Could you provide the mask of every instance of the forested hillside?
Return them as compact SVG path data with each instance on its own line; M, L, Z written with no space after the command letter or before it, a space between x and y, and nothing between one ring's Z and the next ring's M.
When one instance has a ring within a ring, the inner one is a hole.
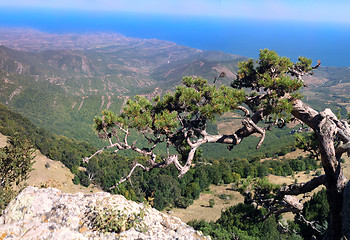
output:
M158 209L185 208L199 197L200 192L208 190L210 185L231 184L244 195L250 181L256 177L262 178L270 174L285 176L293 175L298 171L318 170L320 163L312 156L280 161L260 159L282 156L296 149L294 132L309 134L309 129L289 124L282 129L272 128L267 133L264 143L259 150L254 149L260 140L256 135L246 139L232 151L220 144L214 144L200 148L193 163L194 168L190 169L182 178L178 178L178 170L173 166L148 172L139 171L132 178L130 183L126 183L116 188L112 188L121 178L126 176L136 160L141 163L146 163L146 159L129 152L117 154L104 153L86 163L81 160L96 151L108 141L99 139L92 127L94 117L99 115L105 109L118 113L136 93L149 99L158 95L163 96L181 82L183 76L200 76L206 78L214 86L231 83L236 77L239 62L248 58L219 52L198 50L155 39L146 40L129 38L118 35L104 35L100 40L94 35L75 36L42 34L38 39L27 41L33 32L21 34L5 33L0 39L0 54L0 132L9 136L20 136L28 140L45 155L54 160L62 161L75 174L74 183L86 186L93 183L110 192L122 194L131 200L146 201ZM308 87L303 92L305 102L311 103L317 111L329 107L340 116L345 116L350 108L347 90L350 85L347 68L319 67L313 76L306 78L305 83ZM263 213L246 205L239 205L226 211L216 223L192 223L205 232L224 239L229 239L233 232L241 237L254 236L250 239L263 238L261 232L269 232L270 239L276 237L278 226L269 227L269 221L257 224L244 217L248 215L253 217ZM238 127L243 119L243 114L236 113L232 115L223 115L215 121L208 124L208 132L212 134L229 132ZM320 221L322 233L325 228L324 217L320 216L317 207L304 214L310 220ZM257 187L270 194L276 193L279 186L272 186L262 180ZM296 225L291 224L293 230L306 236L306 227L296 221ZM324 209L324 192L314 197ZM137 136L129 140L146 145L135 132L131 132ZM160 148L155 150L159 156L166 156L166 150ZM296 234L287 234L285 239L299 239ZM58 40L56 45L49 41L50 37ZM230 222L229 226L224 222Z
M217 79L216 84L229 83L235 79L237 70L237 63L248 58L221 52L199 50L177 45L170 42L153 39L135 39L116 34L50 34L29 30L23 30L11 31L7 29L1 29L0 48L0 101L16 111L26 116L34 123L43 127L56 134L87 141L95 145L102 146L96 139L91 128L93 117L99 114L103 109L108 109L118 113L126 101L135 94L145 95L150 98L163 93L180 83L183 76L200 76L213 81L221 72L225 72L225 77ZM340 108L343 115L348 105L348 97L346 93L347 79L347 68L333 68L321 67L312 78L305 79L309 87L305 92L306 100L320 107L331 106L335 109Z
M221 80L228 82L233 79L239 61L246 58L220 52L203 51L182 46L169 42L152 39L148 40L129 38L115 34L75 35L56 35L27 31L19 32L8 32L3 29L4 34L1 39L0 44L8 44L0 46L0 101L16 111L24 115L36 124L44 127L54 133L98 144L91 127L93 117L97 115L104 109L108 109L118 112L127 99L137 93L152 97L158 94L162 94L180 82L183 76L190 75L199 75L214 79L222 70L226 72L227 77ZM18 50L11 49L7 46L13 47ZM56 39L53 45L52 38Z
M132 181L133 185L127 184L119 189L114 188L112 192L124 194L127 197L134 200L142 201L149 198L154 198L154 206L158 209L163 209L168 206L186 207L195 199L199 197L199 193L208 188L210 184L226 184L238 181L242 178L253 177L262 177L272 174L283 176L290 175L295 171L299 171L314 170L318 168L318 164L315 160L307 158L302 158L281 162L272 160L261 162L258 160L262 157L271 156L282 156L295 148L293 142L278 153L275 149L267 148L267 150L260 153L260 157L253 154L249 157L240 158L226 156L226 158L216 159L206 159L203 155L198 157L198 166L192 170L181 179L177 178L177 170L172 167L164 169L157 169L148 173L141 172L134 177ZM75 184L81 184L87 186L92 182L107 191L129 170L129 167L133 160L119 155L112 155L108 153L102 154L96 159L92 160L87 164L83 163L82 159L98 149L85 142L79 141L62 136L54 135L41 128L35 126L27 119L16 113L12 112L2 105L0 105L0 132L8 136L20 136L28 140L45 155L51 159L63 162L76 176L74 180ZM79 170L78 167L84 167L86 171ZM250 144L254 145L255 141Z
M0 101L15 111L21 113L35 123L56 134L89 142L97 146L104 145L96 138L92 128L92 119L104 109L119 112L123 104L136 93L146 96L150 98L165 92L181 82L182 76L193 75L204 77L212 81L219 76L221 72L225 72L225 77L217 79L216 84L229 83L235 79L238 62L247 59L243 57L212 51L203 51L177 45L173 43L154 39L146 40L130 38L119 35L53 35L29 31L17 32L7 32L3 29L4 33L0 42L18 49L14 50L4 46L0 46L0 84ZM306 100L320 109L330 106L336 111L338 107L343 115L348 107L348 97L344 92L348 83L345 77L347 72L346 68L325 68L316 71L314 76L306 80L310 87L304 92ZM209 158L223 157L229 154L225 147L217 146L203 149L205 156ZM270 133L271 141L290 142L292 138L288 140L278 141L281 135L273 137ZM247 143L240 153L245 153L254 145ZM225 128L225 117L218 122ZM217 131L217 127L213 126L213 132ZM234 152L231 156L237 157ZM50 40L55 39L55 44Z

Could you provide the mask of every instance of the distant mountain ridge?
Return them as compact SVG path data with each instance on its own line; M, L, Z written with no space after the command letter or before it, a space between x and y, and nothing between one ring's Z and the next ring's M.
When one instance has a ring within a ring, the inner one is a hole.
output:
M183 76L190 75L203 76L213 80L221 71L225 71L228 77L232 80L235 75L237 62L247 58L221 52L200 50L178 45L171 42L154 39L145 39L129 38L116 34L109 34L101 33L80 35L76 34L69 34L63 35L42 33L32 30L14 31L0 29L4 31L0 38L0 69L12 73L38 75L42 80L56 81L60 85L64 85L68 88L79 84L80 89L94 91L109 91L132 95L141 88L163 85L162 88L174 86L180 82ZM69 84L72 80L75 84Z
M96 138L91 128L93 118L104 109L108 109L118 112L127 99L136 94L145 95L151 97L169 90L180 83L183 76L193 75L207 78L213 81L223 70L226 74L226 78L220 79L219 84L223 82L229 83L235 77L238 62L248 58L221 52L200 50L178 45L171 42L154 39L140 39L124 37L118 34L47 34L32 30L9 30L0 29L0 91L0 101L6 104L12 109L26 116L35 123L55 133L84 140L90 140Z
M61 134L83 140L91 141L96 138L91 127L94 116L99 115L102 109L109 109L118 112L127 99L137 94L144 95L150 97L164 93L180 83L183 76L200 76L212 81L222 72L226 73L225 78L220 78L215 84L229 83L235 78L238 62L249 58L217 51L205 51L182 46L166 41L154 39L143 39L131 38L112 33L66 34L50 34L28 29L21 29L13 30L0 28L0 101L6 104L12 109L26 116L35 123L57 134ZM304 91L307 101L320 105L329 104L340 107L343 112L350 109L348 91L350 91L350 68L340 68L320 67L312 77L305 79L308 86Z

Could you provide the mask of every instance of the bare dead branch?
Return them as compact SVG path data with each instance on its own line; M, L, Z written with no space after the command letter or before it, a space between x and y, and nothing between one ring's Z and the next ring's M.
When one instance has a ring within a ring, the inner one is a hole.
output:
M244 112L246 117L250 115L250 113L248 109L242 106L238 106L237 109L243 111Z
M262 135L262 136L257 146L256 145L256 149L259 149L263 142L265 138L265 131L255 124L250 118L246 118L245 120L244 118L243 125L247 125L248 124L252 127L259 133Z
M109 189L111 190L115 188L120 184L126 181L131 181L131 177L136 168L139 167L145 171L149 171L153 169L154 168L163 168L171 164L175 164L174 165L182 175L180 176L179 174L179 177L183 176L190 168L181 165L178 159L178 155L173 155L169 157L168 157L161 162L157 163L152 159L154 158L149 159L148 164L151 166L145 166L136 161L133 164L133 166L128 175L120 179L120 180L117 184L110 188Z
M134 164L128 175L125 177L121 178L117 184L109 188L109 190L111 190L117 187L118 187L118 185L128 180L130 180L131 176L136 168L139 167L146 171L149 171L149 169L145 167L141 164L139 163L135 163L137 164Z
M293 207L290 206L280 209L279 208L271 209L270 210L262 219L261 221L264 221L270 217L270 216L275 215L276 218L282 214L285 213L289 212L293 213L297 213L301 212L297 209Z
M298 220L302 221L303 222L309 227L311 228L319 234L321 234L321 231L317 229L317 228L314 221L310 221L306 220L304 216L300 214L297 215Z
M83 158L82 161L86 163L88 163L91 158L95 157L95 156L100 154L105 150L109 148L112 148L117 147L118 144L116 143L114 144L112 144L108 146L102 148L97 151L89 157Z
M340 158L343 153L347 152L349 155L350 151L350 142L346 143L344 143L339 145L336 149L336 154L337 158Z
M188 136L186 139L187 140L187 144L192 148L197 148L201 145L208 142L208 139L204 138L206 137L197 140L196 142L192 142Z
M317 65L313 66L312 69L316 69L321 65L321 61L319 59L317 62Z
M323 176L316 177L306 183L296 184L292 184L281 188L274 199L261 199L260 200L260 196L254 196L259 198L258 202L256 204L269 208L269 212L262 218L262 222L272 215L276 215L274 216L277 217L282 214L288 212L299 214L303 209L303 205L300 199L298 199L291 195L298 195L310 192L322 184L325 184L326 180L326 175L321 175Z
M297 77L297 79L301 80L303 82L302 78L300 77L307 75L312 75L313 73L314 72L310 72L304 69L303 68L296 65L292 66L294 67L288 68L289 73L293 76ZM321 62L319 59L317 65L316 65L311 69L313 70L317 69L321 64Z
M278 226L281 230L282 232L286 233L291 232L295 234L298 234L298 232L294 231L296 230L290 229L286 226L284 226L281 222L277 221Z

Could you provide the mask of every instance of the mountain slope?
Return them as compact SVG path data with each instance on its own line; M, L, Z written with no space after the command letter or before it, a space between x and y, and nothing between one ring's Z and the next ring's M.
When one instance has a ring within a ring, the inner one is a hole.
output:
M154 39L142 39L130 38L116 34L88 34L82 35L74 34L58 35L26 30L10 32L0 29L3 34L0 38L0 44L8 44L16 50L0 45L0 102L7 104L10 108L26 116L37 125L41 126L55 133L99 144L92 128L92 119L104 109L119 112L126 100L136 94L144 95L150 97L164 93L180 83L183 76L193 75L207 78L211 81L222 72L226 72L226 77L218 79L216 84L229 83L235 78L238 62L248 58L216 51L204 51L174 44L175 43ZM331 106L335 111L339 106L343 115L350 107L348 93L348 68L340 68L320 67L312 77L305 79L308 86L304 91L305 99L318 109Z
M12 109L22 114L35 123L57 134L61 134L83 140L96 139L91 127L93 118L100 113L104 108L118 112L125 101L135 94L143 94L151 97L165 92L181 82L182 77L188 75L194 75L213 79L225 70L227 77L222 81L229 82L234 78L237 67L237 62L246 58L221 52L205 51L194 49L155 39L141 39L129 38L113 34L102 34L101 40L97 40L99 35L57 35L53 37L49 34L36 32L35 37L31 31L23 31L20 35L5 33L0 39L0 44L7 43L18 50L11 49L5 46L0 46L0 101L6 104ZM80 47L82 38L86 41L86 47ZM57 42L48 42L50 37ZM77 41L66 40L76 37ZM66 48L71 47L71 49L56 49L59 47ZM48 46L54 49L49 51ZM38 51L42 47L44 51Z

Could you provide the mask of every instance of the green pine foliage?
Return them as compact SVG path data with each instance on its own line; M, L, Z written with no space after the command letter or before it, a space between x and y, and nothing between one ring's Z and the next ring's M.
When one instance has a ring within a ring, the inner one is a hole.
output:
M298 171L311 170L316 166L317 168L317 163L310 161L311 165L306 161L302 159L297 159L293 161L285 161L281 162L267 161L259 163L259 156L254 158L242 159L235 158L223 159L219 161L209 160L213 165L199 164L182 178L178 179L176 169L172 167L160 170L156 170L146 173L140 171L132 178L133 186L128 184L119 190L112 190L116 193L122 193L130 199L142 201L144 198L155 197L154 206L159 209L163 209L170 206L187 207L192 201L198 197L199 193L205 189L211 184L232 183L237 176L244 178L248 176L265 176L270 173L278 175L287 175L292 174L291 168ZM119 155L112 155L108 153L99 155L97 159L91 159L88 165L81 162L82 157L97 150L86 143L67 138L63 136L55 136L42 129L35 126L20 115L10 111L5 107L0 105L0 131L6 135L13 136L17 132L28 139L44 154L52 159L62 161L76 175L73 181L77 184L88 185L92 182L100 186L107 191L127 173L132 162L129 158L123 157ZM171 188L170 186L162 187L158 175L169 176L167 182L172 182L174 186ZM88 171L78 171L78 166L84 166ZM162 189L172 188L174 192L162 192ZM92 179L88 178L89 173L94 174ZM108 117L113 119L113 115Z
M29 174L32 169L35 148L34 150L33 147L29 142L22 138L18 136L13 137L8 140L8 145L4 147L0 148L0 210L0 214L9 203L23 187L23 182L27 179Z
M312 71L311 60L303 57L299 58L297 63L292 63L289 58L279 56L275 51L265 49L260 51L259 59L256 63L251 59L245 62L240 62L239 65L238 78L230 85L234 88L247 88L252 90L252 97L262 91L266 92L266 97L259 102L254 104L256 109L261 108L269 110L272 118L277 119L285 118L287 120L289 119L292 108L291 101L279 98L289 93L293 98L299 98L302 96L297 92L304 85L302 80L297 78L290 74L290 70L295 68L301 71L305 71L307 72Z
M242 178L263 177L269 174L290 175L295 171L315 170L319 165L314 158L301 158L285 161L268 161L260 162L260 158L282 156L294 148L293 137L290 133L291 129L287 128L281 133L272 128L273 138L266 137L265 143L259 152L251 154L259 139L253 137L248 138L228 156L228 151L222 151L222 146L209 155L210 148L202 148L202 156L198 153L195 159L196 168L192 169L179 180L177 169L173 166L148 172L137 170L131 180L132 184L127 183L116 188L110 189L127 173L134 162L129 156L144 164L147 159L135 155L112 155L107 152L92 159L86 164L80 160L98 150L86 143L62 136L53 135L31 124L28 120L0 105L0 132L12 136L16 131L28 138L43 154L53 159L62 161L75 174L74 183L88 186L91 182L101 186L104 190L122 194L129 199L148 202L159 210L169 207L186 207L199 197L200 192L208 188L210 184L228 184ZM100 133L101 139L116 135L118 127L133 129L130 134L144 132L149 137L160 141L171 140L176 150L185 157L188 151L182 129L191 126L200 129L210 128L215 132L215 125L209 123L215 121L224 113L235 110L249 97L257 96L261 92L268 93L266 97L249 105L252 111L261 108L266 108L273 119L266 118L266 122L282 118L289 119L291 108L290 102L279 98L288 92L293 98L301 98L297 91L304 85L300 80L288 74L289 69L296 68L306 71L311 71L311 61L301 57L296 64L272 51L262 50L258 63L251 60L239 64L238 79L230 87L224 86L218 87L210 84L203 78L185 77L182 86L178 86L174 92L156 97L152 100L139 96L128 100L120 116L108 110L102 111L102 116L94 119L94 128ZM257 209L249 205L241 204L225 211L216 223L194 223L217 239L233 239L237 237L241 239L298 239L298 236L288 234L279 235L276 223L272 217L263 222L258 221L264 213L264 209ZM40 109L40 116L44 116L49 121L60 116L66 121L72 122L78 131L86 118L95 115L89 107L83 108L77 112L66 112L62 106L55 106L54 110L64 115L52 115L46 103L48 99L53 102L58 98L65 102L63 92L56 92L40 94L40 89L26 88L23 93L30 101L34 101ZM13 102L16 108L32 108L29 102L21 98ZM97 107L95 99L101 96L91 96L85 100L85 105ZM309 209L310 219L317 219L317 209ZM272 194L274 190L262 180L260 184ZM78 171L79 166L85 167L86 171ZM306 142L299 137L300 141L307 147ZM59 130L64 128L58 125Z
M315 228L318 230L316 231L299 219L297 215L295 218L295 221L298 225L302 236L306 239L311 239L315 235L317 239L321 239L326 232L328 225L328 220L330 208L328 203L326 190L324 187L322 190L314 194L313 195L310 201L306 202L303 209L302 214L306 219L307 221L314 222Z
M301 171L315 169L318 165L314 162L298 163L305 160L286 161L280 162L266 161L260 164L259 159L266 157L274 157L285 154L293 148L293 139L288 128L284 133L280 134L275 130L274 138L266 137L266 143L259 152L252 156L251 150L258 140L254 137L245 139L240 150L231 152L221 151L222 147L212 153L213 158L208 160L211 165L203 165L199 164L181 179L177 179L177 172L174 167L160 170L154 170L148 173L138 171L132 179L133 185L128 184L112 191L116 193L121 193L132 199L141 201L145 198L155 198L154 205L157 209L162 209L168 206L178 206L185 207L211 184L232 183L236 178L257 177L262 177L272 173L278 175L290 175L295 170ZM178 121L179 115L186 127L190 125L203 128L226 112L236 109L238 105L242 103L249 94L245 91L223 86L219 87L209 84L207 80L201 78L185 77L183 81L183 85L176 88L175 92L166 94L162 97L157 97L150 101L144 97L137 97L133 100L128 100L121 115L117 115L110 111L103 111L103 117L95 117L95 127L96 131L107 130L111 135L115 134L116 121L121 127L133 128L138 131L145 131L152 137L166 136L172 139L178 139L174 142L178 145L177 150L185 156L188 149L183 144L183 132L173 133L181 128ZM1 130L4 134L11 135L13 131L20 132L27 136L42 153L55 160L60 160L75 174L74 183L87 186L92 182L109 191L121 177L125 176L133 163L130 159L131 153L128 158L118 155L102 154L86 164L80 160L97 149L83 142L61 136L52 135L41 129L34 126L26 120L2 107L1 122ZM287 108L278 108L283 103L277 103L272 99L283 91L292 92L298 89L292 87L289 81L297 81L291 78L275 79L267 69L273 64L282 65L275 71L283 75L291 64L284 58L278 57L274 52L265 50L261 52L260 68L255 69L251 61L246 65L242 64L240 72L241 78L241 84L249 85L253 90L263 83L268 85L271 96L267 103L258 103L267 105L279 112L286 112ZM32 95L33 101L38 101L38 107L47 98L51 99L56 94L49 94L35 95L40 89L30 92L32 88L28 88L26 95ZM76 115L62 115L64 119L74 118L73 123L79 123L81 119L91 115L88 110L83 107ZM172 182L171 186L164 185L157 179L159 175L167 178L167 182ZM211 156L207 152L210 147L201 149L205 157ZM84 100L94 105L93 95ZM305 67L309 64L303 59L299 67ZM85 167L88 171L78 171L79 166ZM15 106L27 106L25 101ZM283 147L276 143L287 142ZM159 189L172 189L172 191L163 191ZM141 163L147 160L140 158ZM108 137L101 134L102 139ZM201 158L197 155L196 162ZM49 112L43 115L51 116Z
M283 176L292 174L293 171L302 171L315 169L318 165L317 161L299 158L299 159L284 161L265 161L260 164L259 159L267 156L282 155L290 151L292 147L289 147L277 154L271 150L260 155L244 159L234 158L224 158L219 161L213 159L207 161L211 164L199 164L182 178L178 180L177 171L173 166L166 169L156 169L150 172L146 172L138 171L132 179L133 186L126 184L118 189L114 189L113 192L122 194L131 199L141 201L148 198L154 198L153 206L159 209L174 206L186 208L194 199L198 198L200 192L205 190L211 184L227 184L233 182L238 178L245 178L249 176L258 177L263 177L270 173ZM97 149L84 142L79 141L60 136L53 135L42 129L35 126L27 119L18 114L11 112L4 106L0 104L0 131L6 135L13 136L16 132L27 138L45 155L52 159L62 161L75 174L74 183L87 186L92 182L100 186L107 191L118 182L121 177L128 173L132 161L125 157L108 153L99 155L97 159L91 159L88 164L81 163L81 159ZM84 166L88 171L78 171L78 166ZM105 115L112 121L116 118L112 115ZM159 179L159 175L164 176L168 180L162 181L163 177ZM165 185L161 182L171 183L171 186ZM93 177L89 179L89 173L93 173ZM204 158L200 161L206 161Z
M236 109L240 102L241 104L247 94L243 91L230 88L224 85L219 88L208 84L207 80L201 78L185 77L183 80L183 85L177 87L174 93L165 94L162 98L158 97L154 98L152 102L141 96L136 96L134 100L128 100L125 105L121 114L117 116L113 113L109 111L103 111L102 116L94 119L96 131L112 131L114 127L120 126L124 128L134 129L140 131L147 131L152 138L156 138L161 136L178 140L173 140L175 144L181 147L176 150L182 152L181 148L184 147L182 143L184 139L183 132L178 130L183 127L194 126L201 128L205 127L208 121L212 120L226 112ZM183 126L180 126L179 119L181 117Z

